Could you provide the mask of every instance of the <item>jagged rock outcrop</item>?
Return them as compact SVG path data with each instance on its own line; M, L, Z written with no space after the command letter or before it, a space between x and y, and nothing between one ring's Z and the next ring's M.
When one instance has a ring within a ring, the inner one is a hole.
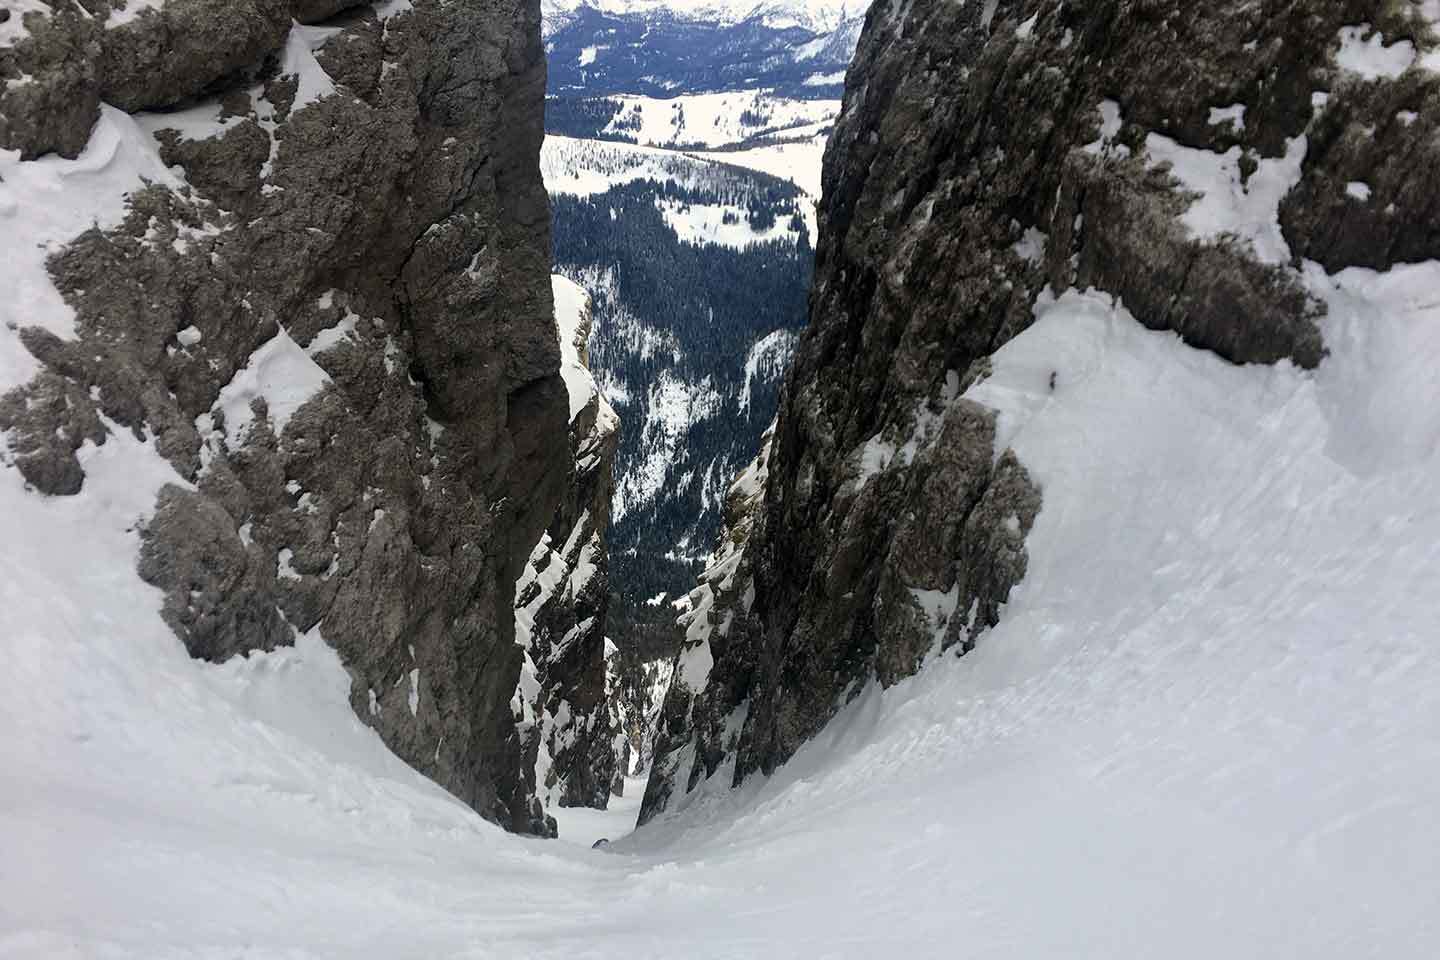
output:
M752 666L747 655L752 646L748 639L764 628L754 611L755 587L753 556L763 534L763 499L768 484L774 424L763 436L760 453L727 491L721 540L696 589L690 593L680 622L686 632L683 646L676 657L654 735L652 763L640 815L642 823L667 807L673 799L694 789L702 779L712 775L729 759L730 771L747 715Z
M914 672L932 649L968 649L1000 615L1009 590L1026 572L1025 537L1044 499L1013 452L995 448L996 416L965 393L986 376L989 355L1028 326L1041 293L1093 287L1119 300L1142 323L1237 363L1321 364L1325 354L1313 277L1353 266L1376 268L1440 255L1434 192L1424 186L1440 164L1440 60L1433 3L1345 0L1270 0L1197 4L1179 0L969 0L880 0L871 8L827 155L811 314L782 397L763 493L746 495L747 543L721 545L722 579L707 573L670 699L642 822L718 771L733 783L781 764L872 678L888 685Z
M194 656L217 660L290 642L297 631L320 630L351 672L353 708L397 754L492 820L519 832L548 830L511 705L524 655L514 641L514 584L570 487L572 456L549 278L549 208L538 170L545 74L537 4L520 0L475 3L393 0L377 4L272 0L89 0L83 5L14 0L0 28L0 144L21 157L4 159L6 180L60 183L48 193L0 202L0 230L39 231L18 252L50 244L38 287L12 262L22 292L0 336L21 339L40 372L0 397L4 457L41 495L83 494L85 476L76 451L122 429L150 439L186 482L167 486L145 531L140 573L165 593L164 616ZM41 235L64 224L65 204L78 205L73 233Z
M577 284L557 275L552 279L565 382L569 401L569 446L574 465L573 480L541 539L536 543L516 586L517 642L524 650L524 662L513 705L527 765L534 770L537 791L544 805L606 807L618 776L622 784L627 757L625 738L612 709L611 661L616 649L604 636L610 592L605 538L614 490L613 466L619 441L619 419L598 388L587 366L591 311L588 295Z
M675 666L673 655L646 659L644 652L631 646L620 648L611 660L610 691L609 697L616 724L623 731L626 741L620 752L625 763L616 782L616 794L620 794L627 776L634 777L648 774L653 763L655 746L663 709Z

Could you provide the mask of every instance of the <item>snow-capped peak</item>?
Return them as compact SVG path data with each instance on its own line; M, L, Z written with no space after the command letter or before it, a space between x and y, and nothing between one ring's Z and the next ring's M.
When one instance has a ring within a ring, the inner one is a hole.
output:
M862 15L869 4L863 0L732 0L542 0L542 11L546 20L574 13L585 6L613 15L663 16L728 24L759 18L768 26L776 28L799 27L819 33L830 32L845 21Z

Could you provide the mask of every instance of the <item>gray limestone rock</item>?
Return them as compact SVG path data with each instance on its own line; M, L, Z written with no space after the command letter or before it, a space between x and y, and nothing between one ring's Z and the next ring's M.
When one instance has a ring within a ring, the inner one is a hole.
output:
M605 637L610 588L605 538L614 490L613 468L620 437L618 418L596 389L568 426L574 474L540 542L533 547L516 590L517 639L525 641L526 670L534 684L522 683L516 693L523 703L518 726L530 767L543 752L546 779L535 786L549 801L562 806L607 807L617 777L623 786L623 735L610 704L613 692L610 659L615 650ZM588 362L585 345L591 328L588 308L583 311L575 334L581 362Z
M1100 0L1096 2L881 0L873 5L847 79L843 110L827 147L811 316L783 390L762 491L745 497L717 553L691 614L689 638L669 698L641 817L648 820L733 759L733 782L776 769L872 677L888 685L914 672L933 650L967 651L1002 617L1005 600L1027 566L1025 539L1042 507L1042 493L1012 452L994 447L992 422L959 394L989 373L989 355L1028 326L1041 292L1092 287L1113 295L1142 323L1237 363L1323 363L1322 309L1296 280L1302 269L1382 268L1437 256L1436 178L1440 75L1416 68L1388 78L1350 74L1336 59L1342 27L1361 24L1432 53L1440 41L1413 0L1269 0L1197 4L1181 0ZM1280 182L1274 223L1236 231L1198 229L1186 216L1197 196L1171 159L1187 153L1233 162L1241 192Z
M20 333L45 372L0 399L8 459L40 493L75 493L85 481L76 450L121 428L149 438L190 488L167 486L145 530L140 574L165 592L164 616L193 655L215 660L291 642L295 631L319 630L350 672L352 706L402 759L508 830L551 834L511 706L523 659L514 641L514 583L575 475L550 291L548 203L538 171L545 77L537 8L520 0L475 4L420 0L382 20L371 6L175 0L93 35L83 76L72 71L66 42L0 51L0 77L23 52L27 74L54 73L124 109L215 105L214 128L150 120L160 157L186 174L178 190L157 184L131 193L124 223L82 233L49 258L50 275L75 314L77 338L65 341L35 328ZM16 113L2 100L3 130L31 139L29 151L82 148L81 119L38 134L31 109ZM298 398L269 392L257 370L279 355L305 388ZM292 10L326 20L335 30L291 29ZM610 764L594 772L608 784Z
M99 30L83 9L63 3L48 12L32 11L14 15L6 26L23 34L13 45L0 45L0 148L19 149L24 160L53 151L72 159L83 149L100 109L96 79L96 63L100 56Z

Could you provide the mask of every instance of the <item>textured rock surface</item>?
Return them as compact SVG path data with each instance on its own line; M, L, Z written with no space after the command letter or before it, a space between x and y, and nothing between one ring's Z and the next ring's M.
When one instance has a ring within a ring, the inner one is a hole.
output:
M100 55L99 31L79 4L57 4L54 10L36 3L0 6L5 21L0 22L0 148L20 150L26 159L54 150L72 158L83 148L99 112L99 94L95 68Z
M565 378L570 401L569 447L574 464L573 480L516 585L517 642L522 643L526 660L515 692L518 727L528 765L534 767L537 791L544 805L606 807L617 776L623 781L625 738L612 708L609 663L616 649L604 636L610 587L605 539L614 489L613 466L619 439L619 420L589 375L587 345L592 321L588 298L579 286L557 276L553 280Z
M118 429L149 437L192 488L167 487L146 530L140 572L165 592L165 616L193 655L214 660L290 642L296 631L320 630L352 673L352 706L402 758L508 829L547 832L511 703L524 656L514 641L514 584L565 494L573 471L549 280L549 209L538 172L544 81L538 6L525 0L371 5L185 0L113 13L91 2L92 18L25 0L24 30L0 24L1 136L24 152L76 153L95 130L120 131L119 152L143 141L185 177L133 191L120 226L87 231L50 253L49 274L75 315L75 339L30 326L19 335L44 370L0 400L5 457L41 494L74 494L85 482L75 450ZM351 7L323 28L291 27L291 18L324 16ZM184 104L172 113L123 114L99 100L131 109Z
M642 821L717 771L736 784L753 771L773 771L873 677L886 685L915 672L928 650L969 647L998 617L1010 587L1025 574L1025 537L1042 501L1014 454L995 449L993 416L962 393L986 372L988 355L1027 326L1041 291L1094 287L1118 297L1141 322L1236 362L1321 363L1325 349L1315 321L1323 309L1299 282L1304 271L1384 266L1437 256L1435 194L1421 185L1440 152L1434 4L1348 0L1270 0L1197 4L1181 0L1103 0L1083 4L1036 0L879 0L870 11L827 156L810 321L788 379L767 460L768 482L738 503L749 531L742 550L727 542L702 588L669 702Z

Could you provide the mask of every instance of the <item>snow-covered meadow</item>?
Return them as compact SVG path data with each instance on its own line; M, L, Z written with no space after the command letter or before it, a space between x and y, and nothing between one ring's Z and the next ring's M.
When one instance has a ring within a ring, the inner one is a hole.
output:
M777 96L766 89L730 92L687 94L665 99L640 96L618 96L619 111L603 132L610 135L629 138L642 145L678 148L714 148L738 144L756 137L795 137L807 135L814 126L832 124L841 107L838 100L800 100Z

